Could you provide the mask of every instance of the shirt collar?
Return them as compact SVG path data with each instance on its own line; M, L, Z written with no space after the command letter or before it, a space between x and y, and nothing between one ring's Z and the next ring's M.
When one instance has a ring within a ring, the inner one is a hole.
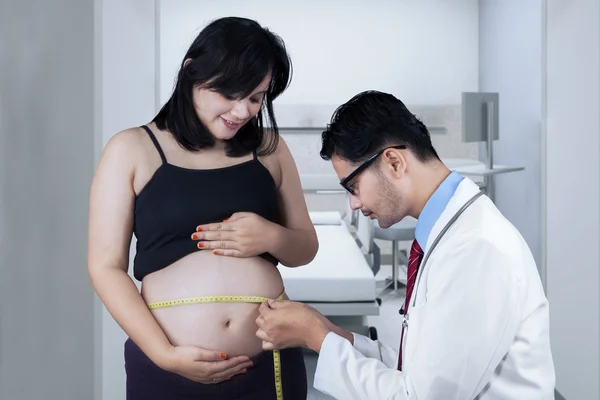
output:
M415 237L421 248L425 249L429 236L434 225L441 215L463 179L463 177L455 171L452 171L444 181L440 185L427 202L422 211L418 219L415 230Z

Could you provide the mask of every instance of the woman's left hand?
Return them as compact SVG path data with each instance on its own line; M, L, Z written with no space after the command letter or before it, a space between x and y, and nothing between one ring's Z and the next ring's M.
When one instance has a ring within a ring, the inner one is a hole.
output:
M242 212L234 214L223 222L201 225L197 226L197 231L192 235L192 239L198 241L197 247L204 250L211 249L216 254L237 257L252 257L265 253L272 247L278 225L271 222L254 213L246 212Z

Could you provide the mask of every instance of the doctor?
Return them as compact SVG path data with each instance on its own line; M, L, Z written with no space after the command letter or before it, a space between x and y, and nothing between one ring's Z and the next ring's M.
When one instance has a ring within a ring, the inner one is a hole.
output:
M395 96L370 90L357 95L337 110L322 137L321 157L331 161L343 187L348 191L352 208L378 220L383 228L389 227L409 215L418 219L408 267L407 294L402 312L403 328L391 347L334 325L315 310L301 303L283 301L264 303L259 310L257 336L264 341L264 349L282 348L301 345L319 353L314 382L315 388L338 399L399 399L439 400L554 399L555 374L549 339L549 309L534 260L524 239L473 182L446 168L432 146L427 128Z

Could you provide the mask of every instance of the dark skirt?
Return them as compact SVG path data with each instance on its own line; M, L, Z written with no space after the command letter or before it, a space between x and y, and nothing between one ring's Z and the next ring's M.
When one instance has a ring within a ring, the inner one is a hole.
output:
M273 355L272 351L264 351L252 359L254 365L248 369L247 373L235 375L231 380L215 384L204 384L192 381L177 374L163 370L152 362L132 340L128 339L125 344L125 360L127 400L202 400L206 399L223 400L276 400ZM281 375L284 400L307 400L307 379L302 348L281 349Z

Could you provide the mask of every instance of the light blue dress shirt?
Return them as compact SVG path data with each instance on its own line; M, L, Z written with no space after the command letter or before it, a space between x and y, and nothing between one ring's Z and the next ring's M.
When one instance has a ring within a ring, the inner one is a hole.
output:
M425 249L428 238L434 225L439 218L453 196L460 183L464 178L453 170L444 181L440 185L427 202L422 211L418 219L415 230L415 237L422 249Z

